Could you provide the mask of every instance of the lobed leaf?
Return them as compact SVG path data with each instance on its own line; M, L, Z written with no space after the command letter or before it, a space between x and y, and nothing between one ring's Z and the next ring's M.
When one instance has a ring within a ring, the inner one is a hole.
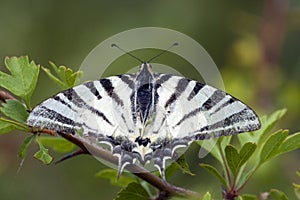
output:
M10 75L0 71L0 86L4 88L12 93L17 96L23 99L28 109L30 108L30 98L35 88L37 82L39 71L39 66L34 63L33 61L29 63L29 59L26 55L22 57L13 57L9 58L9 57L5 58L5 62L6 68L10 71Z
M0 107L0 111L6 116L18 122L25 123L28 116L28 113L22 103L16 100L6 100L6 102L2 104L2 107Z
M52 81L56 83L61 89L67 89L73 87L81 76L82 76L82 72L80 71L73 72L73 70L64 66L60 66L58 67L52 62L50 62L50 64L58 77L52 74L50 70L46 68L42 68Z
M75 145L69 141L65 139L60 137L56 137L40 136L39 139L40 142L45 146L49 147L55 151L57 152L64 153L72 151L75 147Z
M117 181L117 171L113 169L105 169L100 171L96 174L96 177L107 179L109 180L111 185L120 186L120 187L124 187L130 183L132 182L136 182L136 179L133 178L126 175L126 173L122 173Z
M179 170L184 174L188 174L192 176L196 175L192 173L187 162L186 161L185 156L183 153L176 161L171 163L166 169L165 171L165 175L166 179L170 178L177 170Z
M221 176L221 175L216 168L208 164L201 163L200 166L205 169L217 178L220 182L222 186L227 187L227 184L223 176Z
M53 75L49 69L44 67L42 67L42 69L54 83L55 83L62 89L66 89L67 87L63 81L62 81L54 75Z
M186 163L185 155L183 154L174 162L175 164L176 166L177 164L178 169L180 169L183 174L188 174L192 176L196 175L192 173L187 162Z
M38 144L40 149L39 150L39 151L34 154L34 157L39 160L43 162L45 164L49 164L51 163L53 159L50 155L47 148L45 148L41 142L40 143L38 139L36 140Z
M33 140L34 140L35 136L36 135L31 135L29 136L25 139L20 147L18 154L20 158L24 158L29 147Z
M149 199L150 197L146 190L145 190L141 184L134 182L133 182L129 184L116 195L118 196L114 199L117 200L142 200Z
M259 163L261 164L271 158L277 155L278 155L278 149L287 136L288 134L288 130L278 130L278 131L269 136L266 140L266 141L262 147L262 149L260 153L260 159Z

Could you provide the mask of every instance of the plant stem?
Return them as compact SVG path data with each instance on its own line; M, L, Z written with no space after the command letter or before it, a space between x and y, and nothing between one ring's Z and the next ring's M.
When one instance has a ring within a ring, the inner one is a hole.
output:
M253 175L257 169L258 169L260 165L258 165L260 164L256 165L249 175L247 177L242 185L237 188L237 192L240 192L249 180Z
M219 151L224 164L223 166L224 168L226 178L228 181L228 187L231 187L232 183L232 181L230 175L229 169L227 163L223 152L221 148L220 149L220 145L218 142L218 146L217 146Z

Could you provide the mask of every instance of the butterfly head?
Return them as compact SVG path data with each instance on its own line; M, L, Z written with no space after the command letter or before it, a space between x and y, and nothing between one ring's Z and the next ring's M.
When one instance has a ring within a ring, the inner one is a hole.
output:
M150 64L147 62L143 62L140 66L139 72L141 73L142 72L148 72L152 73L152 68L151 64Z

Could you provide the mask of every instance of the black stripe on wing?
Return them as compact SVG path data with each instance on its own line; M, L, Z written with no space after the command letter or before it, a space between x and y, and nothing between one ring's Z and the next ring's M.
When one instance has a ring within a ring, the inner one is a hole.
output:
M187 120L192 117L196 115L200 112L204 111L208 111L209 110L222 100L226 95L227 94L220 90L216 90L201 106L193 110L186 114L180 119L176 125L177 126L179 125L186 120ZM202 92L199 90L198 90L198 92Z
M53 97L54 100L66 106L73 111L75 112L77 111L73 108L72 107L71 105L66 102L57 95Z
M168 81L172 76L173 75L167 74L154 74L155 80L156 78L154 89L155 90L154 93L154 108L153 112L156 112L156 106L158 102L159 98L159 95L157 91L161 86L164 82Z
M114 86L112 84L111 80L107 78L104 78L99 80L102 86L110 97L119 105L123 106L124 104L124 103L120 97L116 94L114 90Z
M179 80L175 89L175 91L170 97L167 101L165 105L165 109L166 108L178 99L179 96L184 92L188 85L190 81L191 80L183 78Z
M59 122L63 124L66 124L72 126L80 126L80 124L67 117L64 116L59 113L58 113L54 110L52 110L44 106L40 106L42 107L39 107L38 112L32 112L33 115L36 116L42 117L47 119Z
M91 82L84 83L84 84L99 101L102 97L99 92L97 88L95 87L94 82L95 81L91 81Z
M193 89L189 95L188 98L189 102L194 96L196 96L201 89L206 85L199 82L196 82L196 83Z
M63 96L64 94L68 99L70 101L76 106L80 108L88 109L89 110L93 113L100 117L109 124L112 125L112 124L107 118L104 113L103 113L100 111L89 105L76 93L75 89L71 88L63 92Z
M125 83L131 88L129 89L132 89L133 91L134 87L134 82L132 78L132 77L129 76L131 75L119 75L118 77Z
M210 112L210 116L218 112L222 109L226 107L231 105L233 103L237 101L238 100L228 95L229 99L222 104L216 109L211 113Z
M205 126L194 132L194 133L209 132L214 133L215 136L228 135L244 132L254 131L260 128L260 123L253 123L257 120L258 122L258 117L247 108L244 109L227 117L223 120L218 121L213 124ZM248 124L241 126L235 125L240 122L245 122L245 121L249 122Z

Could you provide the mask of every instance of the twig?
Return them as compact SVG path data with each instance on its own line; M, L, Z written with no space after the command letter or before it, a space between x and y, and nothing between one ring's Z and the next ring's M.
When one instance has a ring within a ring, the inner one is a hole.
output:
M0 101L5 102L7 101L5 100L16 100L16 98L15 98L9 93L5 91L1 90L0 91Z
M145 169L135 164L130 164L125 167L126 169L138 177L144 180L150 184L158 189L159 189L160 193L164 193L165 198L166 197L175 196L181 196L200 197L200 194L197 193L193 191L183 188L175 186L160 178L151 173ZM87 153L102 159L116 165L118 164L118 160L117 157L113 156L111 152L100 147L96 145L87 139L74 135L67 134L61 133L57 133L66 139L80 147L81 149Z

